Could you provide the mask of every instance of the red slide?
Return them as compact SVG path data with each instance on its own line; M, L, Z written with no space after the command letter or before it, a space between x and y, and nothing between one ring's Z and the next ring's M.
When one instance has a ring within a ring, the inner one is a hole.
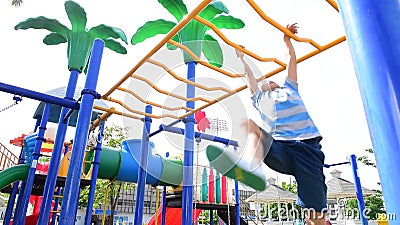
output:
M180 208L173 208L167 207L166 210L166 224L172 224L170 225L177 224L181 224L182 220L182 209ZM156 224L161 225L162 215L162 207L160 207L156 214L151 218L148 224L149 225L155 225L156 220L156 216L157 214L158 223ZM197 219L201 212L201 210L199 209L193 210L194 212L193 217Z

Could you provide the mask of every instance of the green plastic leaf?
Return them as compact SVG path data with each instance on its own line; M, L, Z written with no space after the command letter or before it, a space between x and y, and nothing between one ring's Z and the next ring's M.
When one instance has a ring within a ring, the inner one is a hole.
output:
M230 16L221 15L211 20L210 22L212 22L217 28L222 29L222 28L229 29L239 29L244 27L245 26L244 22L240 19Z
M124 47L118 42L112 39L106 39L105 41L104 39L105 47L110 49L111 50L121 54L127 54L127 51L125 47Z
M159 3L163 5L163 7L169 11L177 20L178 22L181 21L184 16L188 14L188 12L186 6L183 2L182 0L158 0Z
M207 31L206 26L199 22L195 20L192 20L179 32L180 42L185 46L191 50L196 56L200 58L202 49L203 49L203 43L205 32ZM184 62L190 62L194 60L190 55L185 52L187 51L183 51Z
M206 34L204 38L203 49L203 53L209 62L211 64L219 68L220 67L222 66L223 62L223 55L221 47L216 39L215 39L210 35Z
M206 20L210 20L214 18L215 16L219 14L224 13L228 14L230 12L222 2L217 1L210 4L203 10L199 13L199 16Z
M86 17L86 13L82 7L80 5L73 1L66 1L64 5L67 14L72 26L72 30L75 31L84 31L86 28L87 19Z
M160 20L150 21L146 22L143 26L139 27L135 34L132 37L131 41L132 45L134 45L143 41L147 39L155 36L159 34L165 34L169 32L176 24L176 23L169 21L168 21L162 19L158 19Z
M43 42L47 45L55 45L63 43L66 43L67 41L68 40L61 35L57 33L51 33L47 35L43 40Z
M39 17L33 18L28 18L28 19L17 24L14 28L16 30L23 29L27 29L31 28L36 29L45 29L51 32L61 34L64 38L68 39L68 37L69 29L58 21L54 19L50 19L42 16Z
M178 47L169 43L167 43L167 49L172 50L174 50L178 48ZM179 43L180 41L179 42L179 37L180 36L176 35L171 39L174 41Z
M88 32L94 39L97 38L101 38L99 39L105 40L111 37L112 38L117 39L119 38L127 44L127 38L125 34L121 29L114 27L109 26L102 24L95 27L92 27Z

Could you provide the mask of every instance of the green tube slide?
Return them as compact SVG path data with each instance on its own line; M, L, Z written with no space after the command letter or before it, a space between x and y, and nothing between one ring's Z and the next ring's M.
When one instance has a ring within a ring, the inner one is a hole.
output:
M98 179L106 179L119 181L136 183L138 174L141 148L141 141L135 139L133 140L127 140L122 143L123 149L118 149L107 147L102 147L98 175ZM175 187L181 184L183 177L183 164L181 160L176 159L164 158L158 155L153 155L151 152L153 146L152 143L149 147L148 164L148 174L146 179L146 183L153 185L171 186ZM90 160L94 155L89 153L86 160ZM89 166L85 166L86 169Z
M24 180L27 178L30 165L24 164L20 165L17 165L9 168L5 170L0 172L0 189L2 189L8 185L16 181L20 180Z

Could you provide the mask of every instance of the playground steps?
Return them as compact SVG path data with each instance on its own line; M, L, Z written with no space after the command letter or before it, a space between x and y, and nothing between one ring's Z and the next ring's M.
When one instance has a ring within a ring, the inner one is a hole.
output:
M33 185L31 194L33 195L42 196L46 180L47 175L41 174L35 174L34 184ZM56 186L59 187L64 187L65 185L66 178L64 177L57 177ZM11 193L13 188L12 189L12 185L11 184L7 186L0 190L0 192L5 193ZM80 187L82 188L86 186L90 185L90 180L82 179L80 183Z

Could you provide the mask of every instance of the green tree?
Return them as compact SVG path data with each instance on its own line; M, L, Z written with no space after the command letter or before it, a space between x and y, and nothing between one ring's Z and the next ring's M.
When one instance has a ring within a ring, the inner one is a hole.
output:
M201 51L211 64L218 67L221 67L223 62L223 57L222 50L217 40L213 37L206 33L210 28L195 20L191 20L188 24L177 33L172 39L177 42L182 44L187 47L198 57L201 57ZM199 16L215 25L219 29L225 28L228 29L239 29L245 27L243 21L237 18L227 15L220 15L223 14L228 14L229 12L225 5L221 2L215 0L199 13ZM178 23L170 21L159 19L154 21L149 21L139 28L132 37L131 42L134 45L159 34L166 34ZM186 6L182 0L158 0L158 2L174 16L177 22L180 22L188 12ZM184 61L187 62L193 61L193 58L184 52ZM168 49L173 50L177 48L175 45L167 44Z
M283 182L282 181L281 187L285 190L289 191L295 194L297 194L297 183L298 182L294 181L289 183Z
M116 39L120 39L127 44L127 39L125 33L120 29L115 27L107 26L103 24L87 29L86 26L87 20L86 13L82 7L73 1L66 1L64 4L67 15L71 23L72 27L71 29L61 23L57 20L48 18L41 16L34 18L29 18L26 20L19 23L15 26L15 30L32 28L35 29L45 29L51 32L43 40L44 43L48 45L55 45L68 42L67 54L68 58L68 68L70 71L75 70L81 72L86 68L94 40L98 38L103 40L105 43L105 47L118 53L125 54L127 53L127 49L120 44Z

